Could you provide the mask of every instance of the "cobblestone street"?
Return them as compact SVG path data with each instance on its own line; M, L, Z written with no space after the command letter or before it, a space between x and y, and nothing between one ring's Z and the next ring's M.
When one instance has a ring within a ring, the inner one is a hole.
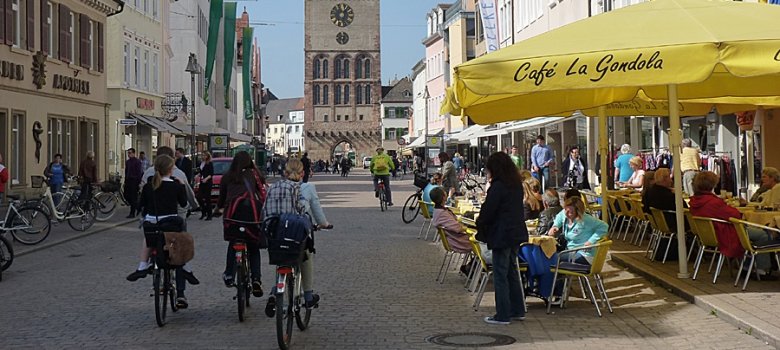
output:
M669 349L750 349L769 348L763 342L637 276L611 265L603 276L615 310L598 319L591 304L573 296L568 308L547 316L539 299L529 298L528 319L505 326L486 325L481 319L495 311L491 284L478 313L471 310L472 296L463 287L463 278L451 270L442 285L434 281L444 253L438 245L417 239L420 219L406 226L401 220L401 207L413 189L410 179L393 182L395 207L384 213L379 210L366 173L361 170L347 178L320 174L313 178L334 231L318 231L315 288L322 298L319 309L314 310L310 330L293 333L293 349L445 349L426 341L427 337L448 332L489 332L511 336L517 341L504 349L534 348ZM105 348L134 349L275 349L275 321L262 314L267 297L253 298L246 322L239 323L232 289L225 288L220 277L224 268L226 243L222 239L221 220L198 221L196 215L188 220L198 248L192 266L202 284L186 289L190 307L169 316L169 324L159 329L155 323L150 277L130 284L124 277L135 269L142 236L136 226L129 224L20 256L0 281L0 349L82 349ZM273 274L263 251L263 279L266 295L271 288Z

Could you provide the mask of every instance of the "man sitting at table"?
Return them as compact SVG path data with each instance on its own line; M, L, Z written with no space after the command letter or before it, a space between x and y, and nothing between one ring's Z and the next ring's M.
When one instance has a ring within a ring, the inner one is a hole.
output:
M563 210L560 204L560 199L557 191L551 188L547 189L542 197L542 201L545 208L540 214L537 229L537 235L543 235L547 233L552 226L556 215Z
M693 181L695 195L690 198L690 211L693 216L713 218L727 221L731 218L742 219L742 213L735 208L730 206L713 192L719 182L720 176L710 171L703 171L696 174ZM744 251L737 235L735 227L730 223L713 222L717 237L720 253L726 257L739 259L743 257ZM752 243L757 245L772 240L771 235L764 231L753 227L746 227L749 238ZM769 254L761 254L756 257L756 267L760 275L769 275L771 264Z
M776 208L780 207L780 171L773 167L765 167L762 171L762 187L769 189L759 197L761 206L771 208Z

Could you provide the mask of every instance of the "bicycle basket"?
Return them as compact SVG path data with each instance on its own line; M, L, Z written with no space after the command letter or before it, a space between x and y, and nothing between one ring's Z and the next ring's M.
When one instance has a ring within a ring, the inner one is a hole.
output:
M417 188L423 189L427 186L429 182L427 176L423 175L425 174L420 174L416 173L415 176L414 180L414 184Z
M32 176L31 177L31 187L34 188L43 188L44 178L43 176L34 175Z
M109 181L104 181L100 183L100 190L104 192L112 192L110 193L117 192L119 189L119 184L115 182Z

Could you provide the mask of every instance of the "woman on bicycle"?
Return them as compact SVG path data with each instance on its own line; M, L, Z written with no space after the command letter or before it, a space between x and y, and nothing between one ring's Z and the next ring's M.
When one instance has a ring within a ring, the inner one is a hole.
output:
M299 159L291 158L287 163L285 169L285 179L274 183L268 191L268 197L264 207L264 217L267 218L280 215L284 213L308 213L318 227L327 228L331 227L322 209L314 183L301 183L303 176L303 165ZM318 294L313 293L313 277L314 273L313 254L307 251L301 266L302 285L304 293L305 307L311 308L316 306L320 298ZM273 310L275 300L272 296L267 303L266 310ZM299 193L300 197L296 199L289 197L291 193Z
M241 151L235 155L228 171L221 179L220 188L220 194L215 213L219 217L223 208L247 191L248 186L256 191L259 195L261 203L265 203L266 192L265 179L255 165L247 152ZM251 273L252 287L252 292L255 297L261 297L263 294L261 278L261 266L259 242L246 241ZM232 240L228 243L226 265L223 275L223 280L226 287L233 287L236 263Z
M199 167L200 181L198 193L198 199L201 210L201 217L198 219L204 219L209 222L212 219L211 194L213 183L214 168L211 154L207 151L202 151L202 161Z
M184 220L178 214L178 206L183 207L187 205L187 195L184 185L172 177L175 162L172 157L165 155L158 155L154 162L155 174L151 182L147 182L142 190L139 204L145 222L175 227L166 229L184 231ZM177 307L182 308L188 308L188 303L184 294L186 282L195 285L200 284L188 264L176 269ZM133 282L148 275L152 267L149 263L149 249L144 241L141 253L141 259L137 270L127 276L127 280Z

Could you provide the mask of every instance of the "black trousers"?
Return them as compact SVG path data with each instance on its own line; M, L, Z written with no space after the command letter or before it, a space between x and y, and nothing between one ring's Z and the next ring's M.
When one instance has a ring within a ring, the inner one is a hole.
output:
M124 184L124 195L130 206L130 216L134 216L139 210L138 205L139 207L138 198L140 181L132 180L126 180Z
M211 181L206 183L200 183L198 193L198 197L197 199L201 207L201 213L211 218L212 214L211 195L213 184Z

